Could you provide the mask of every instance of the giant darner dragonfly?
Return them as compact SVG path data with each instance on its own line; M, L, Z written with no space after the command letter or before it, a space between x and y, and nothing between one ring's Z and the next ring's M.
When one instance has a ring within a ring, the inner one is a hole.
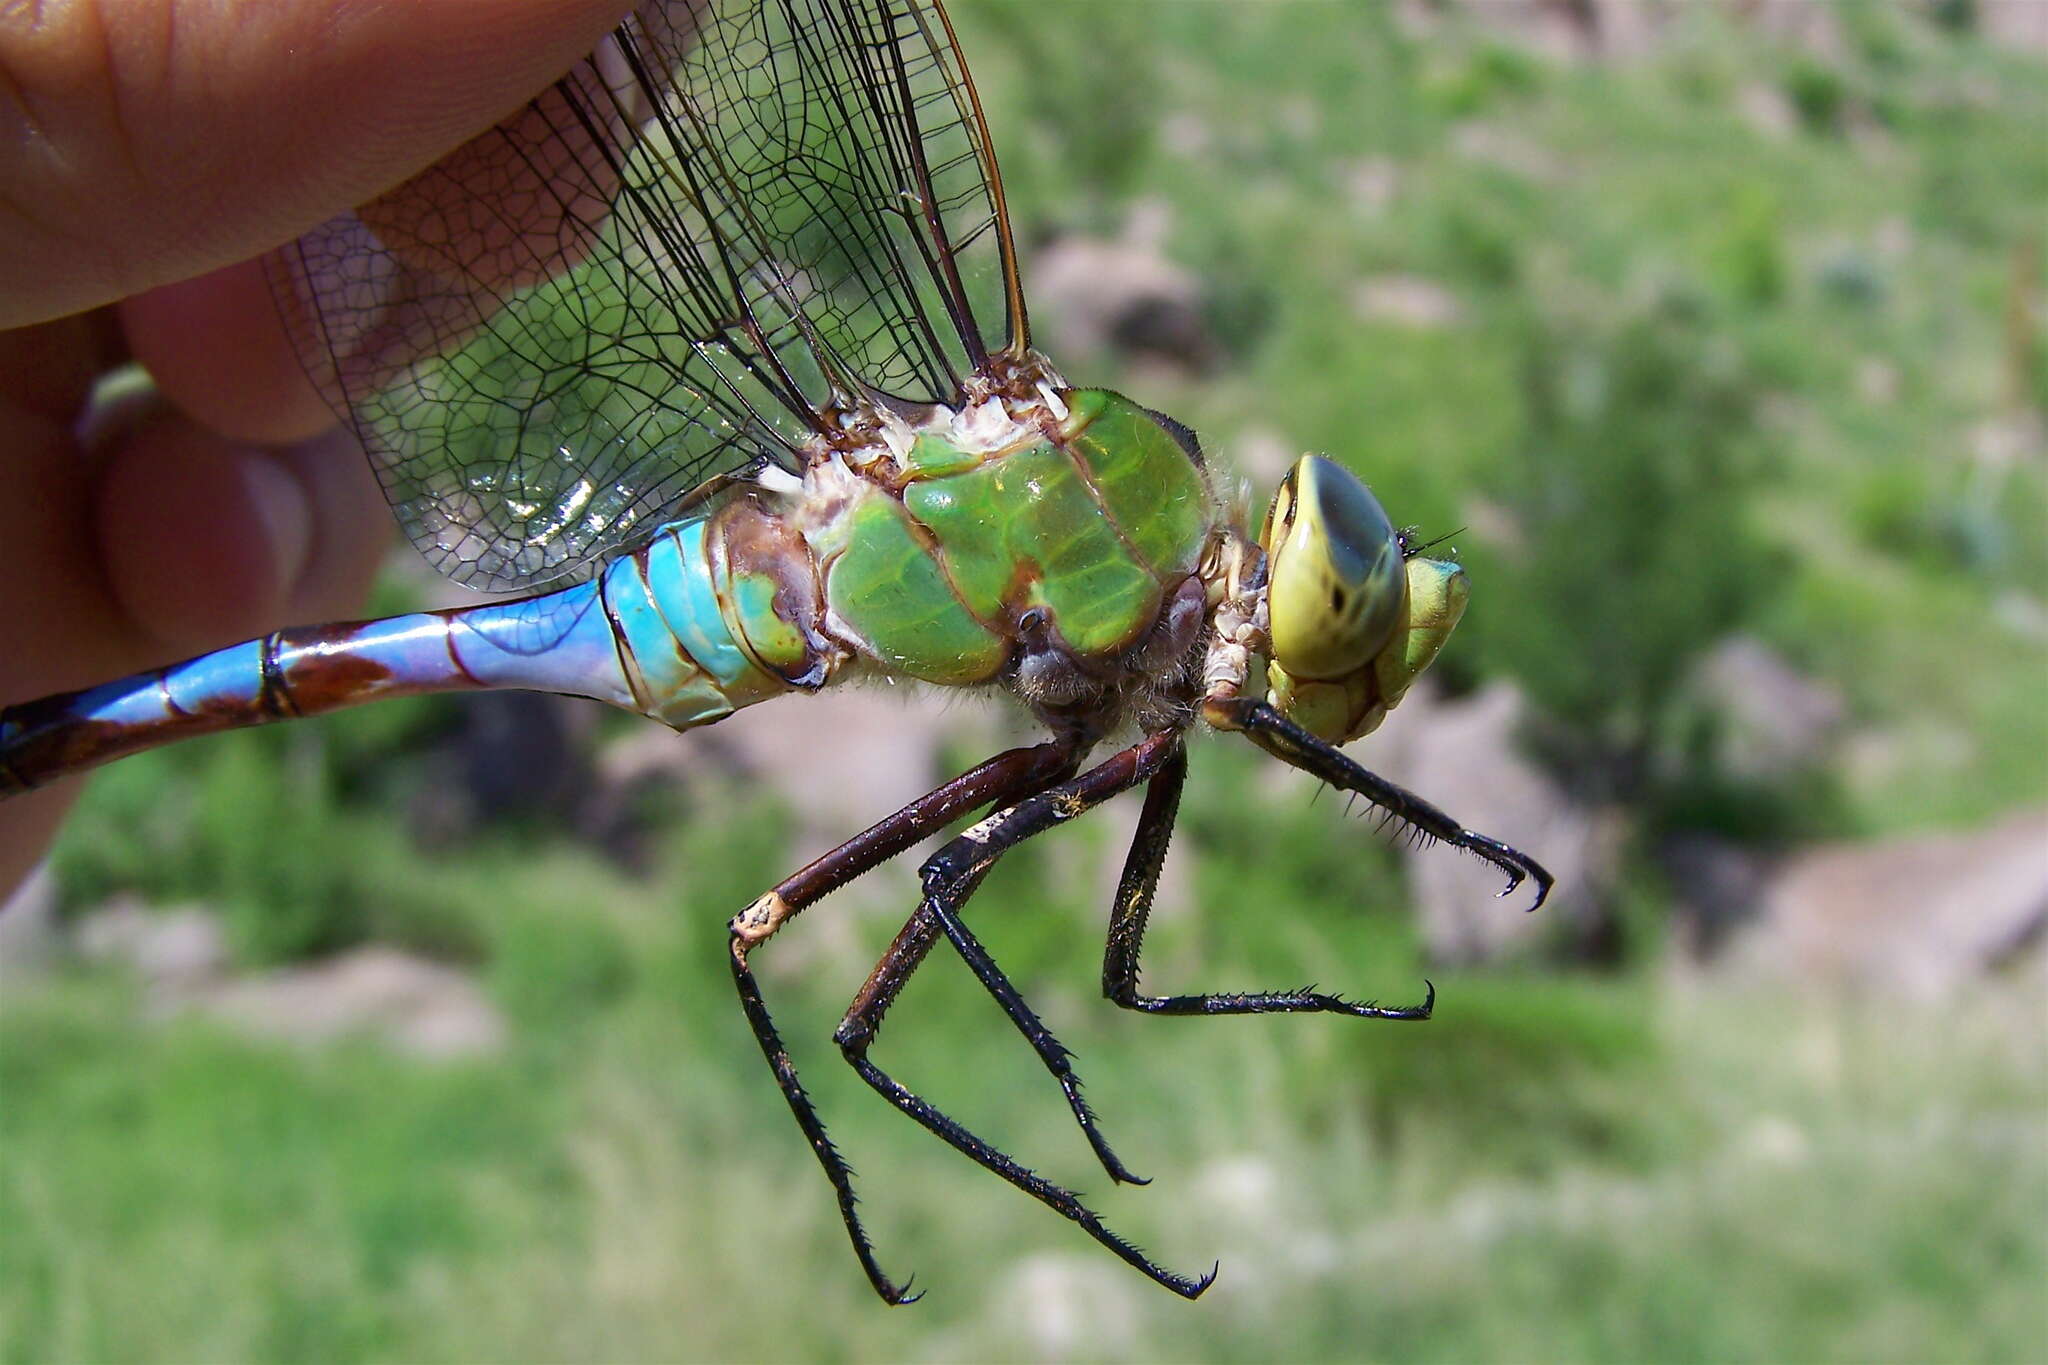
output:
M868 1055L882 1017L935 944L947 939L1039 1055L1110 1178L1135 1181L1101 1134L1067 1054L962 919L969 899L1004 852L1136 786L1146 793L1111 911L1102 985L1119 1006L1156 1015L1315 1012L1414 1021L1434 1003L1391 1009L1312 991L1155 996L1139 989L1140 950L1199 720L1380 808L1421 835L1469 851L1546 896L1552 879L1535 861L1360 767L1335 746L1371 732L1443 646L1468 598L1460 568L1422 555L1343 466L1306 456L1285 476L1258 533L1217 489L1191 430L1113 391L1073 387L1032 346L1002 185L974 87L938 0L672 0L642 5L550 90L422 175L302 238L270 260L274 289L309 371L362 439L405 532L442 573L471 588L547 590L467 608L283 631L159 670L0 711L0 796L174 739L414 693L500 687L590 696L686 730L771 698L873 676L1011 692L1048 730L1045 742L1000 753L904 807L770 889L729 921L730 967L744 1014L833 1191L860 1265L885 1301L913 1297L879 1265L858 1213L851 1174L801 1084L759 989L750 956L813 902L973 811L990 811L923 863L920 901L854 999L834 1037L848 1062L888 1102L1169 1289L1194 1298L1212 1281L1158 1266L1068 1191L1030 1172L888 1075Z

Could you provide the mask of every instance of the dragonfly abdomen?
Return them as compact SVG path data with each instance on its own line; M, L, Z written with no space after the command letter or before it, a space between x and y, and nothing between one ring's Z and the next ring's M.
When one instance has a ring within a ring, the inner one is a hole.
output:
M708 517L669 524L638 550L607 565L599 581L604 608L612 624L633 709L679 729L709 723L753 703L798 687L815 688L827 681L833 653L819 635L820 608L810 551L793 528L742 494Z
M48 697L0 711L0 795L21 791L126 755L201 734L314 715L388 697L495 687L564 692L631 706L633 700L594 584L584 584L543 596L454 610L409 614L370 621L292 628L86 690Z
M100 686L0 709L0 797L137 752L201 734L309 716L390 697L489 688L529 690L588 697L646 714L678 728L713 722L742 706L824 678L822 665L810 665L811 639L778 615L811 579L807 554L794 571L762 572L762 556L789 558L781 545L764 546L749 506L664 528L640 551L612 562L595 581L528 598L368 621L288 629ZM797 592L779 591L781 579L795 580ZM779 662L788 676L767 671Z

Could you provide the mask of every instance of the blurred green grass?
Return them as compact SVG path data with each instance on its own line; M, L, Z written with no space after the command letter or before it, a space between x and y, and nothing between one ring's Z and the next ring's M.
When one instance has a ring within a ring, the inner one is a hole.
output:
M1225 1277L1193 1308L1141 1282L1067 1226L916 1132L851 1077L826 1039L890 926L866 911L837 943L763 954L768 987L810 1086L856 1165L885 1263L934 1291L902 1313L875 1304L730 996L723 920L786 870L785 811L741 787L692 791L632 877L559 830L508 823L455 846L421 842L409 816L460 703L400 704L131 760L97 777L57 856L66 906L86 909L121 891L221 910L246 963L286 962L375 938L474 966L514 1027L503 1056L426 1068L363 1044L302 1053L249 1043L196 1020L156 1021L131 983L81 970L0 997L0 1359L2026 1359L2038 1354L2048 1256L2048 1083L2036 981L1996 982L1947 1011L1671 982L1647 952L1612 976L1438 973L1439 1018L1419 1028L1325 1020L1148 1021L1094 998L1109 832L1083 824L1006 862L977 901L977 927L1079 1058L1112 1140L1154 1188L1106 1191L1050 1084L971 980L942 955L908 992L877 1055L907 1081L1028 1161L1095 1194L1112 1221L1185 1270L1222 1256ZM1645 835L1693 821L1764 841L1966 824L2048 796L2042 642L2003 606L2048 584L2048 483L2038 459L1983 459L1984 424L2048 401L2048 361L2013 344L2006 310L2048 196L2048 67L1895 6L1833 5L1845 46L1823 59L1697 8L1655 56L1615 65L1559 65L1452 22L1424 41L1368 6L976 3L957 7L1027 242L1061 231L1115 233L1141 198L1168 208L1167 255L1197 275L1226 362L1205 376L1147 375L1138 397L1191 422L1223 460L1255 432L1340 455L1431 534L1499 509L1520 536L1459 538L1479 592L1443 667L1455 681L1514 678L1554 719L1564 760L1625 757ZM1253 757L1202 743L1178 845L1199 912L1160 923L1147 980L1182 988L1323 984L1401 1001L1424 973L1393 857L1326 803L1258 798ZM1738 628L1835 686L1892 757L1812 795L1721 790L1683 761L1685 672L1720 633ZM1460 319L1437 331L1361 316L1348 300L1378 274L1420 275L1452 291ZM1741 111L1760 89L1783 99L1795 125L1774 134ZM1118 357L1056 357L1078 381L1126 382ZM1657 878L1632 863L1628 893L1657 908ZM1374 208L1357 186L1390 167L1395 190Z
M1179 1266L1224 1262L1211 1297L1190 1307L1133 1277L1059 1221L917 1132L850 1078L825 1039L861 967L842 953L770 973L768 987L807 1079L855 1164L885 1262L932 1290L913 1310L882 1310L852 1266L823 1188L730 1001L717 924L731 897L704 903L557 852L518 863L481 850L441 858L435 874L479 888L463 918L515 1033L502 1057L429 1066L363 1044L300 1052L238 1039L201 1020L151 1021L123 985L92 974L7 993L0 1053L0 1355L12 1360L221 1359L1668 1359L2021 1360L2038 1344L2048 1063L2035 993L1998 986L1934 1019L1874 1002L1659 988L1651 979L1439 974L1440 1016L1425 1027L1334 1020L1152 1021L1089 998L1098 907L1042 865L1003 870L977 923L1079 1059L1111 1138L1154 1187L1106 1191L1052 1086L967 975L943 957L907 994L877 1055L896 1073L1041 1169L1093 1192L1115 1222ZM1273 984L1340 964L1351 981L1409 994L1419 969L1392 914L1350 911L1334 889L1303 909L1313 943L1240 940L1235 925L1294 902L1293 888L1263 881L1222 900L1205 884L1202 923L1163 923L1153 979L1178 984ZM759 886L778 865L760 850L714 870L713 881Z

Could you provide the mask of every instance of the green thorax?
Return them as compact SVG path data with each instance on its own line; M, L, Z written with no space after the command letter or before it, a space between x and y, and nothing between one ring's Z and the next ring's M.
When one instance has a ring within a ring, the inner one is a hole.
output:
M967 685L994 680L1012 659L1026 614L1032 614L1071 655L1100 659L1135 645L1156 624L1166 593L1194 572L1213 523L1214 504L1201 471L1171 433L1136 404L1107 390L1075 390L1065 393L1066 418L1019 432L1014 444L979 452L934 429L920 432L895 466L897 490L867 479L807 536L824 572L827 604L838 629L852 634L860 650L893 672L940 684Z

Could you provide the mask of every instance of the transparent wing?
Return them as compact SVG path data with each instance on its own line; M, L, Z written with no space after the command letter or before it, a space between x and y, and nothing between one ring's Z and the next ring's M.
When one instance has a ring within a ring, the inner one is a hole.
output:
M830 425L818 411L860 396L910 403L949 402L995 348L1025 345L1023 310L992 152L966 71L937 0L675 0L641 5L584 61L517 114L407 183L308 234L271 258L271 282L308 370L362 439L403 529L438 569L467 586L507 590L571 574L649 530L702 482L759 460L790 462L801 439Z

